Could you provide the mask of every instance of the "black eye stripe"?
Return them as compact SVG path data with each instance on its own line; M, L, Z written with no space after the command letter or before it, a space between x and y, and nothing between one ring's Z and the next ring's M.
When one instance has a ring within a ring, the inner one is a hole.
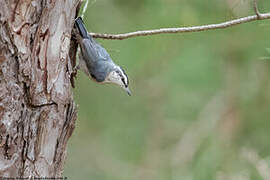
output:
M125 87L129 87L128 86L125 81L123 77L121 79L123 83L125 86Z
M128 77L126 73L122 67L120 67L120 68L125 76L126 76L127 80L127 82L126 86L130 85L129 84L129 80ZM124 84L125 84L125 83L124 82Z
M125 86L126 87L128 87L129 82L128 77L123 69L120 67L121 71L119 70L114 71L120 76L121 80ZM125 75L126 78L126 82L124 77ZM124 74L124 76L123 75Z

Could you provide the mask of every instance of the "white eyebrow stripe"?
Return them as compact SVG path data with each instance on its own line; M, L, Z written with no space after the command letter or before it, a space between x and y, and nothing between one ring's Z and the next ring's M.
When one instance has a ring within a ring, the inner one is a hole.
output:
M126 76L122 77L124 78L124 83L126 87L128 86L127 79L127 77Z
M124 83L127 88L129 84L128 77L123 68L119 66L119 67L121 71L121 75L120 76L124 78Z
M121 78L122 81L126 88L127 86L128 88L128 81L127 77L125 73L122 69L123 68L119 68L121 72L119 73L118 73Z

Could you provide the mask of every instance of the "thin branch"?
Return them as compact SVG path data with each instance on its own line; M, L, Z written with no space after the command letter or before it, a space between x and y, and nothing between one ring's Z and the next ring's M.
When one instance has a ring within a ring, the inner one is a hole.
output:
M85 4L84 5L83 10L81 16L83 20L84 18L84 16L87 9L88 8L89 0L86 0ZM81 2L82 2L82 1L81 0Z
M254 10L256 14L258 19L261 20L262 19L261 14L259 11L257 3L257 0L254 0Z
M258 9L259 8L256 8L258 14L228 21L222 23L205 25L199 26L186 27L172 28L165 28L149 30L138 31L121 34L108 34L92 33L88 33L95 38L99 38L117 40L121 40L133 37L142 36L155 35L159 34L172 33L178 33L197 32L211 30L228 28L233 26L250 22L260 20L270 19L270 13L267 13L263 14L259 13ZM257 3L255 1L256 7L257 7Z

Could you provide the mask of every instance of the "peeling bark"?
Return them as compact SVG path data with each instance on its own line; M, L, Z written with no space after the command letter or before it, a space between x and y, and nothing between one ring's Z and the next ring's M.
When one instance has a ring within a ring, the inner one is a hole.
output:
M0 0L0 177L58 177L62 175L63 167L66 154L66 148L67 142L73 131L77 117L76 106L73 100L70 79L73 63L70 62L70 54L75 54L75 48L70 52L71 33L76 12L79 0Z

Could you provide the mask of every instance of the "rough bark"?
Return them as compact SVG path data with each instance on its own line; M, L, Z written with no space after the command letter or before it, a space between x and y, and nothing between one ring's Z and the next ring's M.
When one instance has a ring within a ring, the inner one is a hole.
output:
M0 0L0 177L58 177L62 175L64 161L66 154L66 148L67 142L72 133L77 115L76 110L76 106L73 100L70 78L72 69L69 54L72 28L79 0Z

